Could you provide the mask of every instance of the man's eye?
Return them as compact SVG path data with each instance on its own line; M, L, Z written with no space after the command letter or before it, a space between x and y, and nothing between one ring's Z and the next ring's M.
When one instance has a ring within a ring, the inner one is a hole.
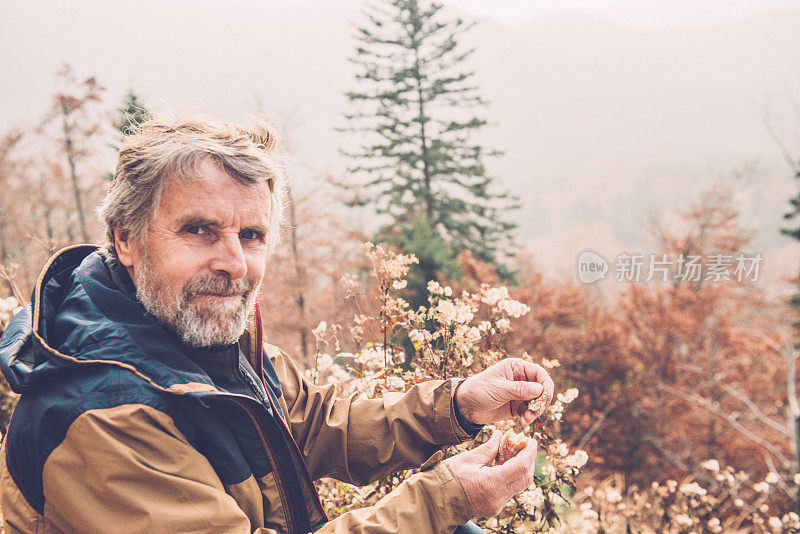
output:
M263 238L261 232L254 230L245 230L241 232L240 233L240 237L243 239L250 240L255 239L259 239Z
M201 226L196 225L186 226L185 231L190 234L197 235L198 235L204 232L204 228Z

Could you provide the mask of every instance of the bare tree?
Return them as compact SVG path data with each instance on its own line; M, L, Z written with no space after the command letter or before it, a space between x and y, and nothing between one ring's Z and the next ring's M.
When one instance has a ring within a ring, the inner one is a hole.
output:
M57 122L59 126L61 142L67 165L81 239L85 242L90 242L90 234L87 223L84 193L81 177L78 171L79 160L86 160L94 147L91 139L101 132L104 121L95 112L93 105L102 101L101 96L104 89L93 76L79 81L71 68L65 63L57 75L62 86L61 91L54 94L51 109L40 124L40 131L45 132L50 124Z

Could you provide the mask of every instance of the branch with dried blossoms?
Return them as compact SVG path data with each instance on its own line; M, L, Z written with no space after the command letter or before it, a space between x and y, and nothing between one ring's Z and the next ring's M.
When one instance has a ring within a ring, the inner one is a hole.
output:
M512 332L512 321L528 313L531 309L510 296L507 288L482 285L477 292L458 292L435 281L428 282L428 304L412 310L399 293L406 287L406 276L411 265L418 261L414 256L394 253L383 246L368 243L364 246L376 278L378 311L373 315L364 313L359 301L363 294L353 277L348 278L348 299L352 299L358 312L350 329L356 350L352 353L338 352L339 334L345 330L322 324L314 331L318 341L317 368L312 376L336 385L340 393L359 391L370 397L382 396L386 391L404 391L424 380L471 376L507 356L499 343ZM588 455L582 450L571 451L563 441L556 437L552 423L559 421L566 406L579 396L576 388L559 395L536 423L531 435L539 444L540 460L535 486L517 495L498 517L484 519L481 524L489 532L498 533L546 531L558 525L560 516L568 507L568 499L575 487L575 478L588 460ZM321 482L318 486L329 511L335 515L351 509L373 504L414 472L408 471L392 474L364 488L357 488L334 481ZM372 342L364 342L364 328L378 324L377 331L372 329ZM502 430L515 428L515 421L503 421L495 426ZM470 447L469 443L448 449L446 455L454 454ZM541 364L549 369L559 365L557 360L542 359ZM488 427L477 437L477 441L486 440L492 428ZM323 347L336 349L335 356L321 352ZM403 335L410 340L412 347L403 344ZM527 353L521 357L533 360Z

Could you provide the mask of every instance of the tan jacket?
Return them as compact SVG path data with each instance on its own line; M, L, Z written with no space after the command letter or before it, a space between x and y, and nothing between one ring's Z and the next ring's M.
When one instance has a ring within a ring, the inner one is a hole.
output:
M112 297L113 285L105 275L105 264L92 249L74 247L55 255L45 268L34 292L34 300L10 324L0 343L0 367L8 380L22 395L4 443L0 479L0 499L7 533L24 532L293 532L450 533L471 516L463 490L446 465L432 461L430 467L407 480L374 506L345 513L328 523L310 479L330 477L361 486L394 470L419 466L440 448L470 438L454 419L453 381L434 381L418 385L405 394L391 393L378 400L357 395L336 399L333 386L317 387L305 379L285 353L273 345L262 348L256 326L240 342L255 369L264 368L272 404L271 415L253 400L219 391L195 369L164 349L170 341L150 328L123 297ZM133 349L143 331L147 342L139 350L163 350L142 356ZM49 317L54 301L60 313ZM71 304L81 313L69 314ZM75 332L88 327L80 339ZM108 299L121 298L110 306Z

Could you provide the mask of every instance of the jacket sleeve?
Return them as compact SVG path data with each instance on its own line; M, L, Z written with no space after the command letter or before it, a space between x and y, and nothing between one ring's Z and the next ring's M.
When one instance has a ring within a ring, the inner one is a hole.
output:
M418 534L451 534L457 527L470 519L471 515L463 489L450 470L444 463L436 463L429 469L413 475L373 506L355 510L342 514L318 530L318 534L389 534L414 532Z
M154 408L137 403L110 408L90 410L80 415L70 426L64 439L46 459L42 474L45 500L44 517L61 531L80 533L194 532L251 533L250 522L244 511L228 493L206 458L196 451L176 427L171 417ZM266 534L275 531L257 528L254 532Z
M431 381L415 385L406 393L388 392L381 398L369 399L358 393L342 398L336 398L334 385L316 386L302 375L287 354L278 348L270 346L268 350L283 388L281 403L291 432L302 452L312 478L331 477L358 485L364 485L396 470L418 467L443 446L456 444L471 438L458 424L454 415L453 396L456 380Z
M253 529L246 513L227 491L209 463L188 441L177 428L169 415L149 406L132 404L84 412L70 426L64 439L46 460L42 474L45 499L44 519L59 531L79 533L112 532L123 534L145 532L210 532L230 534L279 534L274 530L265 527ZM450 533L471 516L462 487L444 463L434 463L432 467L410 477L375 505L345 513L324 525L317 532L327 534L365 533L376 534L405 532L432 533Z

